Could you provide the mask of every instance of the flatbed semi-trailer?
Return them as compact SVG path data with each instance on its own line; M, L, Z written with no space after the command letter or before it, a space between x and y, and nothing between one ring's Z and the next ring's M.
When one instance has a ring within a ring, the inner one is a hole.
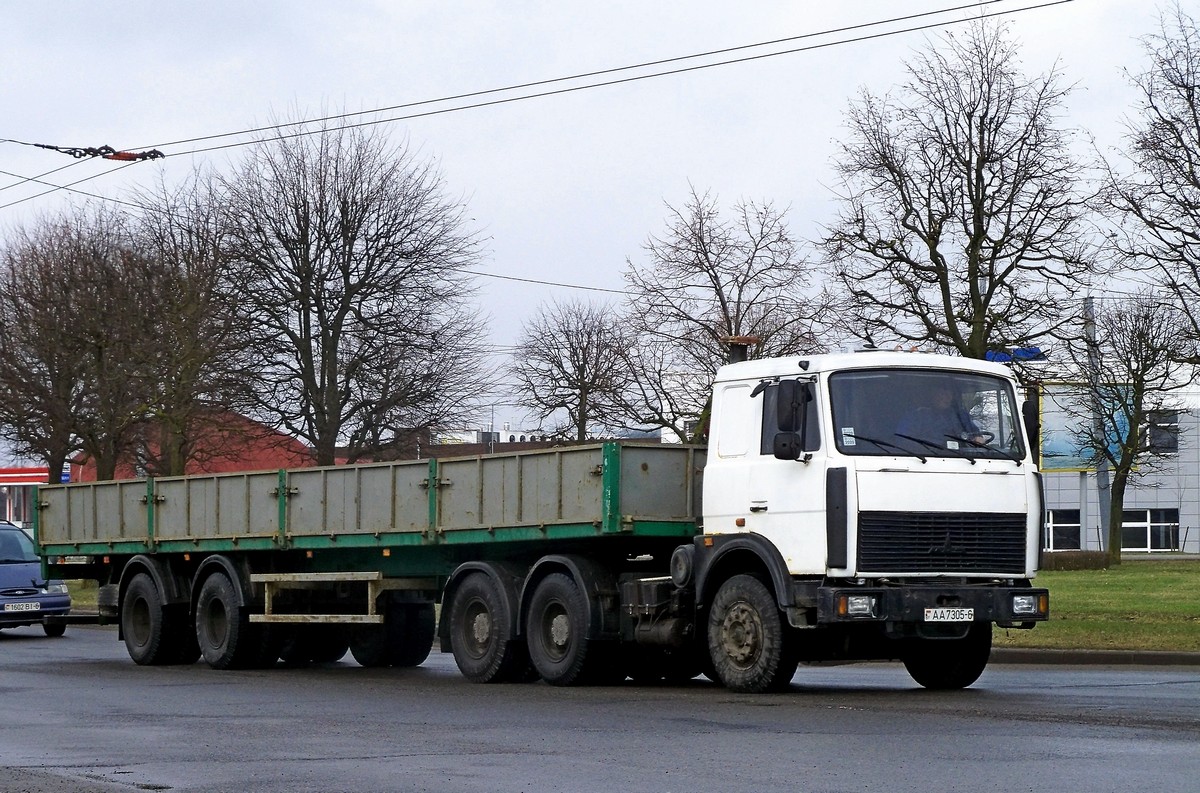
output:
M190 663L201 657L215 669L327 661L350 651L363 666L421 664L437 638L469 679L481 683L539 678L560 685L616 678L686 678L702 672L738 691L762 691L786 684L798 662L899 658L922 686L953 689L973 683L988 661L992 624L1025 629L1048 617L1048 594L1032 587L1041 523L1040 483L1020 421L1014 380L1002 366L940 356L869 354L752 361L723 367L714 388L709 448L625 441L476 457L40 487L35 531L51 576L100 582L100 607L138 664ZM904 421L932 405L930 393L950 390L970 431L951 433Z

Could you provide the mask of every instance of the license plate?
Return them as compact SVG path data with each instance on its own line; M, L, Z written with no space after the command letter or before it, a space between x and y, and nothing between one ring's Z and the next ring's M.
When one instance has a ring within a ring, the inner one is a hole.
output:
M4 612L14 612L37 611L41 609L41 604L38 602L13 602L4 604Z
M974 620L974 612L973 608L926 608L924 611L924 622L970 622Z

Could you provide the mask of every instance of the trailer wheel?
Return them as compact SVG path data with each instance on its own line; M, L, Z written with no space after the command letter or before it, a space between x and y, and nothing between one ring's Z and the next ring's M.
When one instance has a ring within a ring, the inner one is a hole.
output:
M456 663L461 673L472 682L481 683L516 682L527 678L530 664L528 649L525 644L509 634L510 616L502 594L492 578L482 573L473 573L463 580L455 593L450 612L450 642Z
M549 684L565 686L585 682L592 663L590 642L587 637L587 611L584 597L574 580L568 575L555 573L547 576L538 585L530 601L526 625L527 643L530 659L539 676Z
M796 670L796 659L791 647L793 639L772 594L765 584L757 578L744 574L731 577L720 586L710 610L708 621L708 647L714 671L720 682L732 691L755 693L785 688Z
M346 654L350 643L345 629L339 625L297 625L285 633L276 655L286 664L296 666L333 663L338 661Z
M66 628L66 623L43 623L43 628L44 632L47 637L56 638L61 637L65 634Z
M389 663L395 667L417 667L426 660L431 652L436 630L436 621L435 608L433 602L397 604L393 607L400 618L398 621L399 641L391 643L389 647Z
M248 668L274 662L276 654L272 654L268 663L266 647L266 632L250 625L248 611L238 603L237 593L231 580L223 573L213 573L204 580L197 600L195 625L197 642L203 658L214 669Z
M120 612L121 632L128 654L137 665L160 665L170 663L174 658L167 635L163 599L154 581L149 574L143 572L135 574L126 589Z
M922 687L933 690L952 690L964 688L974 683L985 669L990 657L992 638L991 623L974 623L965 637L958 639L915 639L903 657L903 662L910 676Z
M353 658L360 666L370 668L389 667L389 643L392 637L385 617L385 625L369 625L357 626L351 629L349 640L349 649Z

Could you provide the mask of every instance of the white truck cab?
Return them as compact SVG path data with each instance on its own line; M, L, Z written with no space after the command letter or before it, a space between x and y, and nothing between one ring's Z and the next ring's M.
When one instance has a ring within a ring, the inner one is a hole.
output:
M714 384L708 456L704 474L702 531L687 559L695 569L698 610L709 613L709 645L714 658L736 657L737 636L756 633L764 626L742 623L747 609L729 605L746 594L723 597L718 584L740 567L761 566L752 574L772 591L788 625L781 634L801 661L900 658L917 681L930 688L956 688L971 684L983 670L990 652L992 624L1025 629L1048 617L1048 594L1029 583L1036 571L1043 511L1040 480L1023 424L1018 385L1010 370L999 364L948 356L895 352L872 352L745 361L721 367ZM726 683L738 674L717 664Z

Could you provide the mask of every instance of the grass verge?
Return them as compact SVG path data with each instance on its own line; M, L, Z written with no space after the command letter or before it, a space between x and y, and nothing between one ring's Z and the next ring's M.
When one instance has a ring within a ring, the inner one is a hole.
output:
M1105 650L1184 651L1200 652L1200 561L1125 560L1120 566L1104 570L1048 571L1040 572L1034 584L1050 589L1050 620L1028 631L995 629L994 645L998 647Z

